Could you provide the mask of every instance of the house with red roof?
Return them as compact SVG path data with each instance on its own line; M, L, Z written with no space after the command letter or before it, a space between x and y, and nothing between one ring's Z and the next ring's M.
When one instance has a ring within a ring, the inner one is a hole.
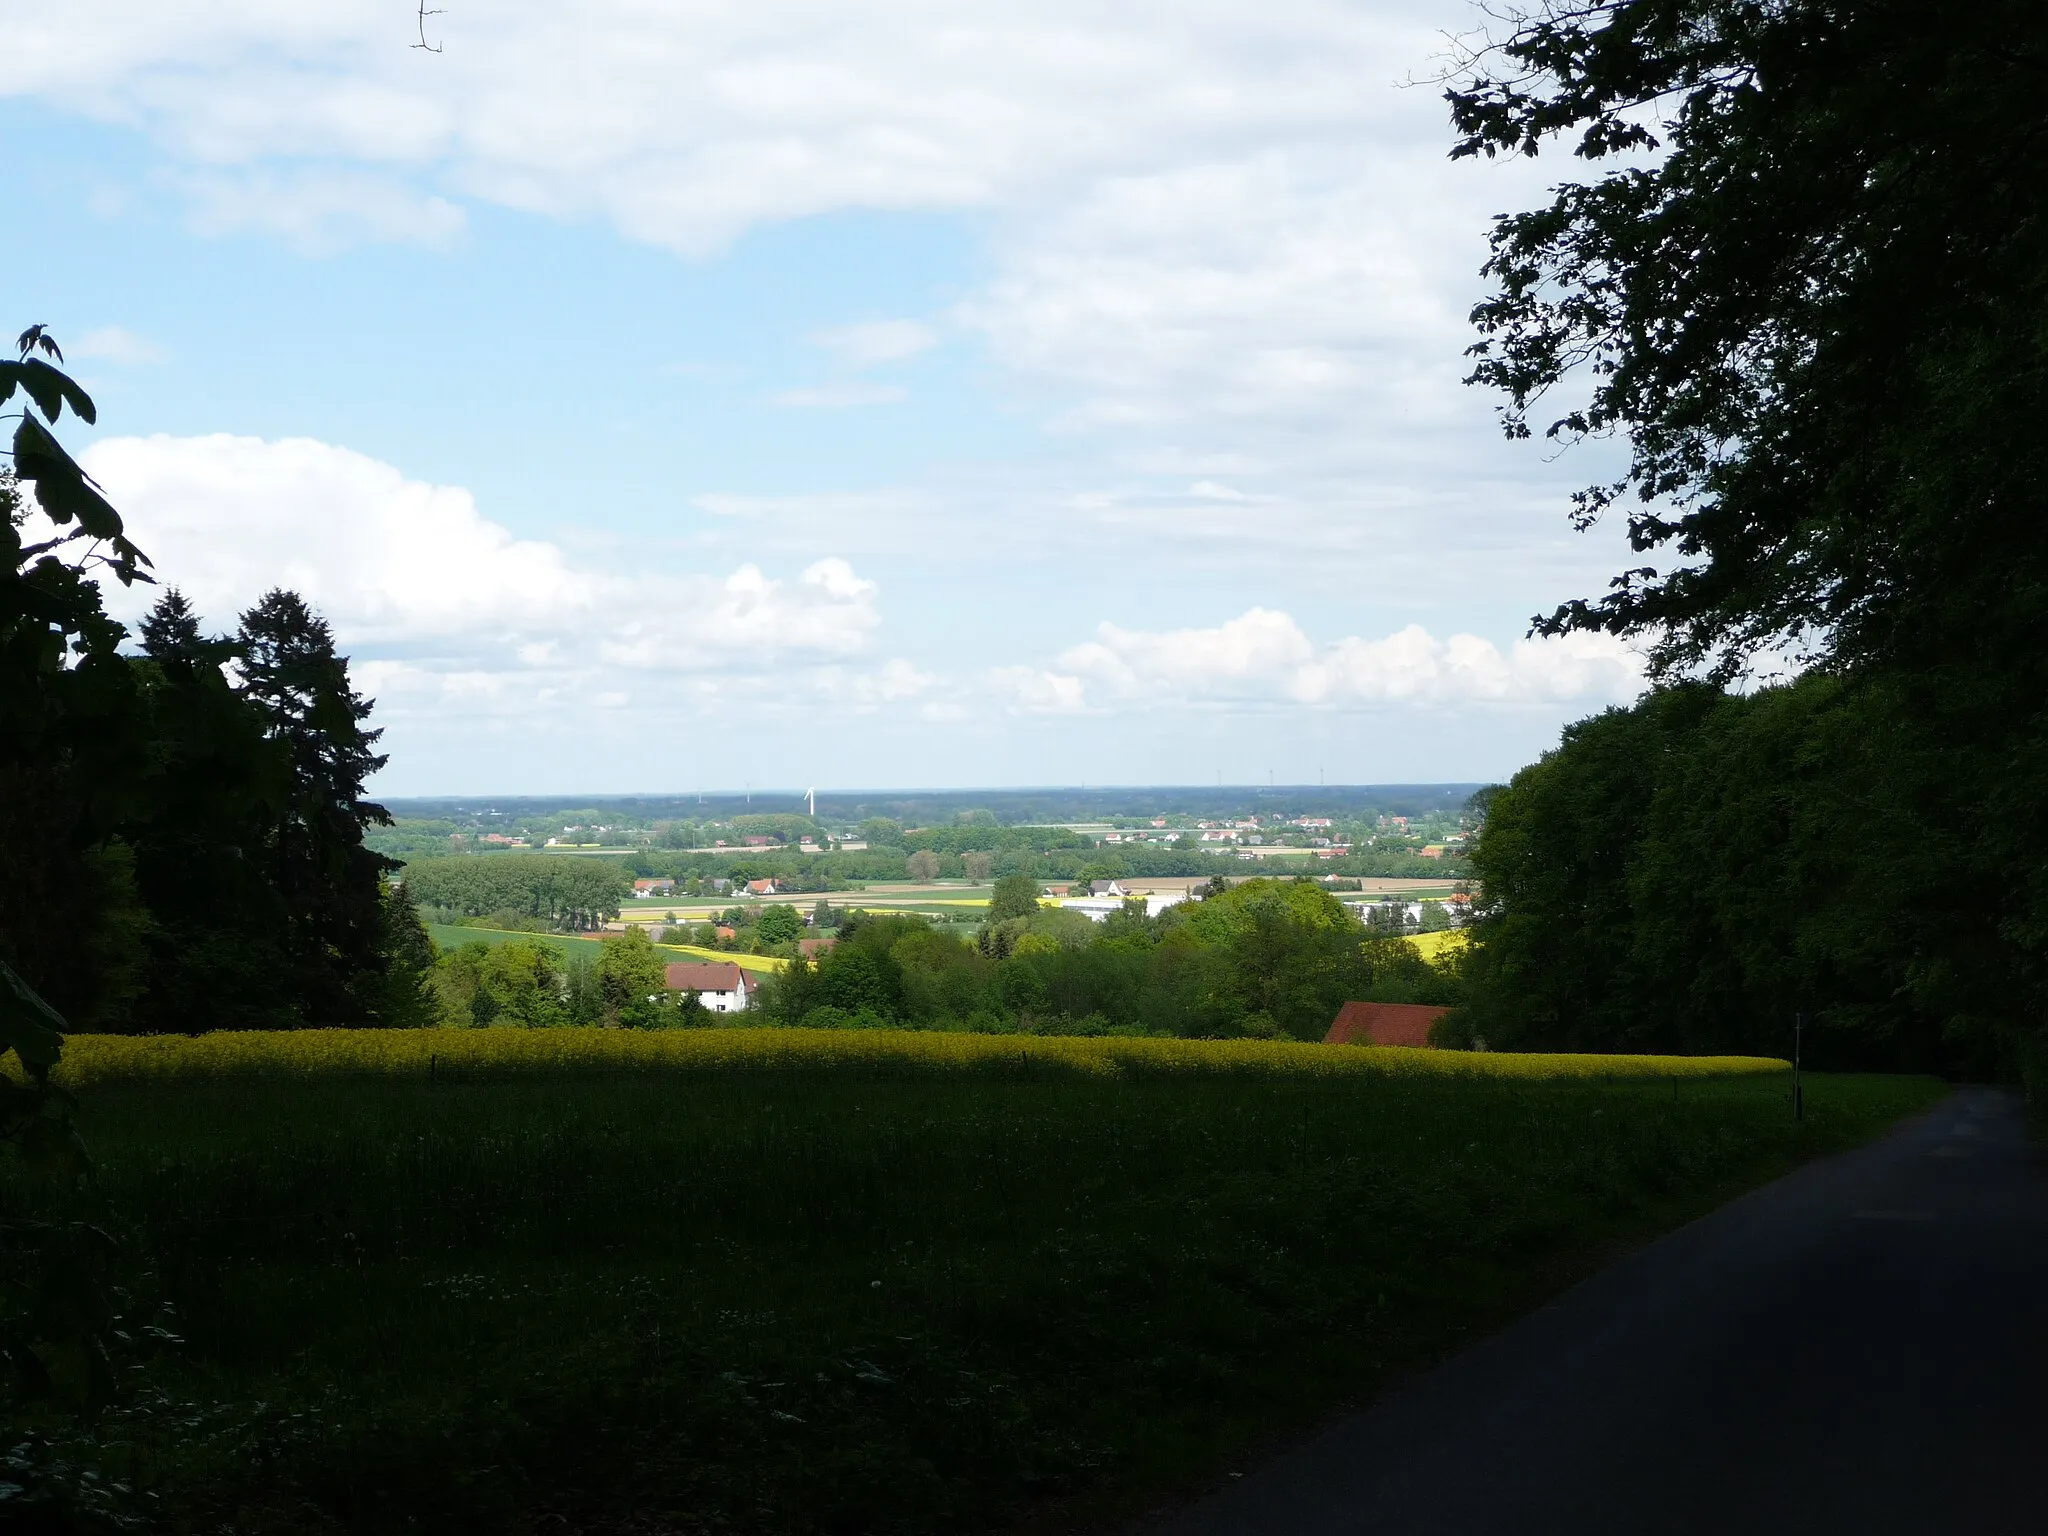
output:
M1445 1006L1378 1003L1351 1001L1343 1005L1325 1037L1325 1044L1360 1044L1428 1048L1430 1027L1450 1010Z
M702 1006L713 1012L729 1013L745 1010L756 983L749 973L734 962L671 962L665 968L665 987L672 992L694 992Z

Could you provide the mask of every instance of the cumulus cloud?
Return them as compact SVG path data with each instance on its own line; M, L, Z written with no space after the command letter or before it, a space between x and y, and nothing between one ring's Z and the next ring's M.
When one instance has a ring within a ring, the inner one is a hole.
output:
M573 8L527 0L443 16L445 54L404 49L390 11L345 0L278 6L231 0L188 18L142 0L74 0L12 18L0 93L33 95L146 130L179 162L202 228L267 230L311 250L360 239L442 244L461 235L464 198L570 219L605 217L628 236L687 253L712 253L752 227L849 209L969 212L988 240L987 279L951 316L1017 372L1073 399L1068 420L1163 438L1129 445L1158 457L1198 441L1246 463L1271 459L1261 431L1357 464L1450 415L1484 220L1536 171L1444 165L1448 137L1438 92L1397 86L1442 50L1442 0L1280 0L1274 4L1119 10L1076 0L1020 5L964 0L936 22L924 0L880 0L855 12L818 0L771 0L740 8L703 1L590 0ZM925 323L894 318L843 327L816 339L856 368L896 360L933 343ZM791 404L863 404L825 390L794 393Z
M1440 639L1415 624L1376 641L1353 636L1318 646L1285 612L1256 607L1216 627L1147 632L1102 623L1095 639L1066 649L1050 668L1008 667L990 673L989 686L1017 710L1034 713L1079 713L1121 705L1427 706L1599 704L1626 701L1642 690L1644 672L1640 656L1610 635L1517 640L1505 652L1485 638L1464 632Z
M996 696L1005 700L1018 712L1057 715L1075 715L1093 712L1086 697L1083 680L1079 677L1038 669L1023 664L990 669L987 684Z
M83 463L108 491L166 581L181 586L212 623L222 627L266 589L280 584L301 592L395 692L493 700L575 687L579 678L620 673L752 673L770 665L834 663L865 652L879 623L878 588L840 557L815 559L792 581L745 562L726 576L617 571L579 566L551 542L519 539L481 514L467 489L424 483L364 454L312 440L217 436L108 439L88 449ZM145 591L109 590L109 606L131 618L150 600Z

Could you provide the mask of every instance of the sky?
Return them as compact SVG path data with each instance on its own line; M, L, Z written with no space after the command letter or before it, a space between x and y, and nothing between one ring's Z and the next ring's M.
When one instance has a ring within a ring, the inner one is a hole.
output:
M631 0L448 0L423 20L402 0L0 1L0 186L17 221L0 259L13 324L47 323L101 409L97 429L68 435L158 568L219 629L270 586L294 587L328 617L385 734L382 794L558 794L813 786L1476 781L1507 777L1574 720L1639 692L1639 658L1611 638L1527 639L1530 616L1602 589L1626 552L1612 531L1571 532L1568 490L1600 476L1602 451L1504 441L1489 398L1461 383L1491 216L1535 203L1568 162L1455 163L1440 85L1447 40L1483 19L1460 0L1186 0L1181 4ZM133 619L148 597L113 589L108 606Z

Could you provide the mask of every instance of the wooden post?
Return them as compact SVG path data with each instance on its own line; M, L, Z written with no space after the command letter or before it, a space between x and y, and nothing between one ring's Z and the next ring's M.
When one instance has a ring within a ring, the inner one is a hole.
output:
M1803 1121L1802 1046L1804 1028L1807 1016L1804 1012L1795 1013L1795 1037L1793 1103L1795 1121Z

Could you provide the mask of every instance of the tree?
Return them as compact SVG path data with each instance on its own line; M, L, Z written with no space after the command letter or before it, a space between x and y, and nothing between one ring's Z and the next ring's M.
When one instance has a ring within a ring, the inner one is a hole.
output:
M1013 918L1030 916L1039 910L1038 883L1029 875L1011 875L1002 877L994 885L985 921L991 926Z
M132 859L116 838L125 825L148 811L152 763L146 713L133 671L116 650L125 631L104 614L93 573L108 564L81 525L30 546L21 533L31 510L20 486L41 447L35 434L49 437L26 406L14 437L16 475L0 476L0 787L0 956L57 1015L91 1028L120 1027L141 984L147 921L134 889ZM25 353L20 363L0 363L0 401L15 395L26 369L57 372ZM61 482L48 473L34 483L43 512L62 527L63 493L53 506L42 491ZM46 388L30 394L54 424L66 394L47 399ZM94 418L88 401L77 413L89 423Z
M420 905L478 917L509 910L542 920L566 931L586 931L618 917L623 899L631 893L631 876L612 861L541 854L493 853L412 860L404 867L407 885Z
M138 891L152 918L144 934L151 984L136 1005L133 1026L149 1031L288 1027L304 1017L286 942L290 923L266 852L289 799L291 767L286 746L269 736L266 716L238 693L224 668L238 657L236 644L203 636L198 616L177 589L169 589L140 624L144 655L133 664L144 702L155 762L151 813L126 827ZM419 1007L399 1004L402 987L371 1005L373 1015L389 1005L416 1019ZM398 943L403 936L386 924L381 937Z
M1579 493L1576 520L1624 514L1634 558L1601 599L1568 602L1536 625L1542 632L1605 631L1647 640L1658 677L1726 682L1783 654L1846 682L1838 704L1889 751L1888 780L1919 785L1914 835L2010 882L1990 952L1948 919L1918 974L1952 981L1950 1038L2031 1022L2048 997L2048 468L2048 227L2035 212L2048 155L2038 104L2048 38L2019 0L1986 0L1961 27L1943 7L1793 1L1595 0L1515 11L1508 36L1473 57L1448 94L1462 155L1531 154L1560 139L1603 174L1558 185L1549 204L1496 222L1473 379L1503 391L1510 435L1625 436L1627 469ZM1760 892L1796 849L1796 809L1748 889ZM1841 881L1884 885L1885 862L1839 865ZM1741 970L1732 934L1708 954L1716 969ZM1833 806L1840 789L1809 779L1813 805ZM1988 1011L1962 1001L1987 985L2004 999ZM1531 415L1557 396L1570 400L1546 426ZM1675 956L1667 935L1643 927L1649 949ZM1847 748L1829 762L1862 772Z
M875 817L863 820L857 828L858 838L873 847L896 847L902 844L904 836L903 824L890 818Z
M607 935L602 942L596 968L597 989L608 1021L617 1022L628 1009L664 995L666 986L665 965L643 929L635 927L621 934Z
M989 879L994 867L994 857L991 853L980 851L970 851L962 854L963 873L969 880L978 882Z
M290 787L268 849L271 877L285 906L287 956L310 1021L345 1023L364 1009L363 989L379 986L386 962L379 946L383 931L383 875L396 865L362 844L366 827L392 822L385 809L362 798L365 780L387 760L372 750L381 732L362 727L373 706L350 687L347 660L336 655L331 629L295 594L275 588L240 618L242 696L264 717L268 736L283 748L290 770Z
M843 1010L848 1014L868 1013L884 1018L898 1017L902 973L886 951L855 943L846 943L829 950L818 966L815 994L818 1003Z
M1559 185L1549 206L1496 221L1473 378L1506 392L1509 432L1526 436L1530 412L1579 369L1590 372L1588 396L1545 429L1561 440L1619 431L1631 445L1625 475L1580 493L1580 522L1623 507L1635 551L1674 558L1622 574L1602 602L1566 604L1539 627L1652 635L1661 666L1731 674L1757 650L1790 640L1831 659L1912 658L1930 643L1988 657L2048 622L2035 593L2048 557L2048 521L2039 516L2048 452L2040 428L2048 381L2039 339L2048 323L2048 239L2031 196L2048 170L2037 101L2048 41L2019 0L1985 0L1964 28L1940 7L1710 0L1601 0L1515 10L1511 35L1477 57L1449 94L1460 155L1532 154L1563 137L1587 163L1624 160L1599 178ZM1925 621L1974 614L1958 634Z
M368 1021L385 1027L417 1027L435 1023L431 976L438 957L436 947L424 926L412 898L402 885L388 883L383 891L380 949L386 961Z
M198 618L179 588L171 587L166 589L141 624L139 631L144 654L159 665L196 665L207 658L208 648L200 631Z
M928 881L934 879L938 875L940 867L939 861L935 853L928 849L920 849L910 855L906 863L906 872L911 880Z
M801 937L804 926L802 920L793 907L786 905L771 905L764 908L756 925L757 936L763 944L772 945L794 942Z
M125 535L122 519L51 433L65 408L90 425L97 412L87 393L46 359L63 360L55 341L37 324L18 337L18 360L0 363L0 403L24 395L11 442L12 474L0 480L0 1056L13 1053L21 1075L0 1075L0 1138L49 1189L82 1182L88 1168L64 1098L49 1083L67 1027L94 1017L118 1016L135 984L136 936L128 929L132 890L116 840L125 821L147 813L150 764L146 719L133 670L117 651L125 631L105 615L92 573L104 570L126 585L142 578L147 560ZM19 1397L55 1396L69 1384L74 1406L90 1411L111 1394L114 1379L103 1344L112 1308L88 1275L106 1235L76 1223L15 1220L17 1193L5 1196L0 1323ZM24 481L55 532L33 544L24 540ZM38 1481L32 1441L21 1448L26 1482Z
M1979 894L2000 878L1973 845L1927 838L1921 808L1940 797L1915 756L1898 754L1888 725L1894 703L1843 679L1821 675L1739 697L1698 685L1667 689L1569 728L1560 746L1497 793L1474 857L1482 880L1466 972L1471 1030L1501 1048L1784 1053L1793 1011L1810 1011L1809 1059L1830 1065L1913 1070L1990 1070L1981 1022L2009 1001L2013 981Z

